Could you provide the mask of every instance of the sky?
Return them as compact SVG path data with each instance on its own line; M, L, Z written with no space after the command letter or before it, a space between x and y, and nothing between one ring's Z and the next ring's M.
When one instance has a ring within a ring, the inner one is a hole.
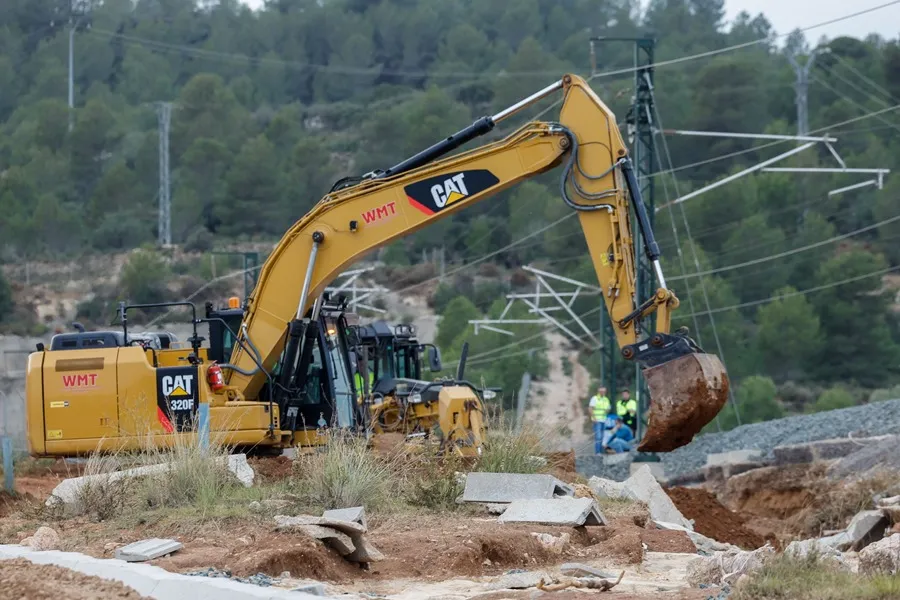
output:
M849 2L845 0L726 0L725 4L727 21L733 20L741 11L748 11L752 16L762 12L772 24L777 33L787 33L797 28L802 28L880 5L887 4L887 0L863 0L856 2ZM814 43L823 35L832 39L843 35L861 38L874 32L888 39L896 39L900 33L900 2L891 6L833 24L810 30L806 34L807 41Z

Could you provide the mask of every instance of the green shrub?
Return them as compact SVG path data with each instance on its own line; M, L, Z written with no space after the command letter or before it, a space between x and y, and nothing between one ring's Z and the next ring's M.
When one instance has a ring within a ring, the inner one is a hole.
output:
M875 402L900 399L900 385L896 385L889 388L877 389L872 392L869 398L869 402Z
M129 258L122 270L120 277L120 289L129 303L153 303L167 300L168 293L166 286L169 276L169 269L165 261L158 253L147 250L136 250Z
M502 426L489 428L476 470L481 472L512 473L537 473L545 470L545 464L539 457L543 453L542 442L542 436L535 430L524 426L521 431L515 431L512 427Z
M827 390L820 395L813 406L813 412L820 412L850 407L856 405L853 395L840 385Z

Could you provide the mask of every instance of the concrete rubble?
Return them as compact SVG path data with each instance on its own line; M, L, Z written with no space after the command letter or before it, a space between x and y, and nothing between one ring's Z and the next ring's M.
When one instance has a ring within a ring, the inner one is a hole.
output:
M153 538L139 541L120 547L115 550L115 558L121 560L128 562L142 562L168 555L183 549L183 544L174 540Z
M565 498L560 498L537 500L517 500L511 503L507 509L498 519L500 523L513 522L524 522L548 525L573 526L594 525L606 525L607 521L594 500L586 498Z
M548 551L554 554L561 554L569 543L571 538L571 536L567 533L563 533L558 536L554 536L548 533L533 533L531 535L536 538L541 545Z
M343 520L329 516L318 517L309 515L287 516L277 514L274 518L277 530L288 531L299 531L315 539L319 539L335 550L347 561L361 563L368 563L384 560L384 555L364 536L368 528L359 522ZM358 519L365 522L365 515L364 510L360 509L340 509L348 511L345 515ZM326 511L326 515L335 513L338 511Z
M509 503L516 500L531 499L550 499L560 496L574 496L574 489L551 475L539 474L493 473L473 473L467 474L465 482L465 488L462 498L463 502L494 503Z
M323 512L323 517L336 520L357 523L367 530L367 524L365 508L362 506L348 508L327 510Z
M644 503L648 506L652 519L681 526L693 532L693 524L683 516L658 482L653 476L649 467L643 466L623 483L624 488L630 496Z
M896 533L881 540L874 542L862 550L859 554L859 572L866 575L879 574L897 574L900 570L900 533Z
M702 585L734 585L741 576L755 572L764 566L766 560L775 555L775 551L771 546L767 545L753 551L747 551L736 549L723 552L717 552L711 556L698 557L687 564L687 581L691 586L698 587Z
M592 491L599 497L603 498L620 499L625 498L633 500L637 500L625 486L624 482L619 482L594 476L589 479L588 484Z
M851 569L843 554L832 545L827 544L818 539L792 541L784 550L784 554L790 556L797 558L807 558L814 553L818 560L828 564L834 568L846 570Z
M738 547L728 543L719 542L678 524L669 523L662 521L653 520L653 524L660 529L681 531L685 532L694 544L698 551L708 554L719 552L741 550Z
M56 486L46 502L46 506L51 507L60 505L71 506L76 504L81 490L84 486L99 485L110 485L126 479L165 473L171 468L170 464L165 463L112 472L65 479ZM226 464L228 468L245 487L252 487L255 477L254 469L248 464L245 454L235 454L222 459Z

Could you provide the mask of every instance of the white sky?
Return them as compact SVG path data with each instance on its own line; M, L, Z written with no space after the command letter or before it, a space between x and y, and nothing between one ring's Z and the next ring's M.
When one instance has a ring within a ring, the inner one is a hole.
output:
M849 2L845 0L725 0L726 18L729 21L742 11L746 11L752 15L762 12L772 24L778 34L788 33L794 29L806 27L880 5L887 4L887 0L862 0L858 2ZM891 6L826 26L810 30L805 34L808 42L815 43L824 35L831 39L844 35L861 38L871 33L877 33L888 39L896 39L900 33L900 2Z
M889 0L861 0L857 2L842 0L726 0L726 19L730 21L744 9L754 16L761 12L769 19L778 34L787 33L796 28L802 28L880 5L887 4ZM815 43L823 35L833 38L843 35L862 38L871 33L878 33L887 39L896 39L900 33L900 2L891 6L833 24L810 30L806 35L808 42ZM262 0L241 0L254 8L262 5Z

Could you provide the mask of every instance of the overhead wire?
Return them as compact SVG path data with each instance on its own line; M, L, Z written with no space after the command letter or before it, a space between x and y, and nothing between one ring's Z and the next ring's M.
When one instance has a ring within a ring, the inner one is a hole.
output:
M860 71L849 62L838 54L833 52L829 54L864 82L871 86L878 94L883 95L892 102L896 103L898 101L889 91Z

